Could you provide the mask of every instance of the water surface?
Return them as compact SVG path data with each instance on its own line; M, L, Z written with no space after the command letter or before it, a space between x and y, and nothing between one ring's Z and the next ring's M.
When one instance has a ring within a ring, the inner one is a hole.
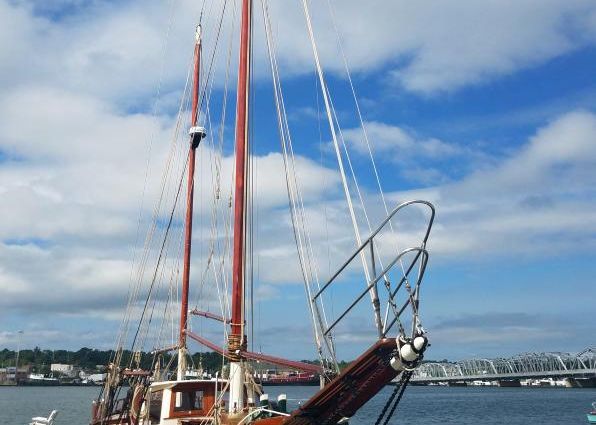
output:
M425 425L446 424L475 425L501 424L514 425L540 424L545 425L562 425L587 424L586 415L592 401L596 401L596 389L469 387L465 388L435 387L408 387L391 424ZM0 387L0 425L27 425L33 416L47 416L52 409L60 410L55 425L84 425L88 423L91 400L98 395L99 388L93 387ZM394 387L387 387L358 412L350 424L374 425L377 416ZM265 387L271 399L284 391L288 396L288 407L293 408L316 391L316 387Z

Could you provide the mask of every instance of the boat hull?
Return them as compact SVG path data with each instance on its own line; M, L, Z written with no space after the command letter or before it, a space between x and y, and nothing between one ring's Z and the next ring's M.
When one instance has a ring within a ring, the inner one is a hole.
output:
M282 421L286 425L325 425L336 424L344 417L352 417L358 409L394 379L400 373L390 366L390 360L396 348L396 341L392 339L383 339L378 341L362 355L341 372L337 377L318 392L302 406L293 412L291 416Z
M61 383L57 380L51 380L47 379L49 380L32 380L22 381L17 384L20 386L57 386Z

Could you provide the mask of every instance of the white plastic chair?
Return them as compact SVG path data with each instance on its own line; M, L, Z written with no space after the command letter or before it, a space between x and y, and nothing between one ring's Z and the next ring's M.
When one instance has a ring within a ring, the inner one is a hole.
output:
M32 421L29 425L52 425L54 422L55 417L57 416L58 412L57 410L53 410L47 418L43 417L34 417L33 416Z

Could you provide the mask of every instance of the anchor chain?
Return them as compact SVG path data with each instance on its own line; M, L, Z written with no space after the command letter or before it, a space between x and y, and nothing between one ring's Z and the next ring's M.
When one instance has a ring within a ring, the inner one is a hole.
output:
M387 425L389 421L393 415L401 399L409 381L413 372L411 371L403 371L400 381L386 403L375 423L375 425L380 425L382 420L383 421L383 425ZM390 411L385 418L385 416L388 410Z
M329 417L330 418L334 417L338 415L342 415L343 417L343 412L346 406L348 406L351 402L354 399L363 391L380 375L384 373L382 367L385 362L379 359L379 366L371 376L358 388L352 388L352 390L348 392L347 397L339 405ZM331 424L328 420L324 422L325 425L329 425ZM344 392L340 398L346 394Z

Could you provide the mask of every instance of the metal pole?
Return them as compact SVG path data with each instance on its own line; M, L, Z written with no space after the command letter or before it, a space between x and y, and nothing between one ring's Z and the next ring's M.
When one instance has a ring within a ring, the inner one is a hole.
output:
M17 349L15 363L15 384L17 383L19 360L21 343L21 339L23 332L24 334L23 330L19 330L17 333Z

